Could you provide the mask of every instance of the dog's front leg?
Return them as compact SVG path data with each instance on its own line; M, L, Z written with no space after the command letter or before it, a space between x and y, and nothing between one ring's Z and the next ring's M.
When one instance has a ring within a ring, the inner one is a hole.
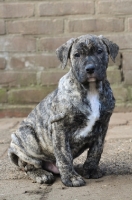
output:
M95 179L99 178L103 176L103 174L99 168L98 166L103 150L104 141L107 130L107 126L104 126L102 131L99 135L96 141L95 140L89 149L87 156L87 158L83 166L83 176L86 178L95 178Z
M52 124L52 140L54 149L54 153L56 158L56 164L59 170L61 177L61 179L64 185L72 187L77 187L85 185L85 182L81 176L74 170L73 165L73 160L70 148L68 135L67 134L65 131L64 127L56 122Z

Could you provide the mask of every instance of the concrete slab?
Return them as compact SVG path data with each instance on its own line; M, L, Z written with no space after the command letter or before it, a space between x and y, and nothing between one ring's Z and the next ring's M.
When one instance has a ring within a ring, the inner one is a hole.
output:
M0 144L0 159L3 157L5 156L3 155L7 155L7 149L8 151L9 144Z
M45 185L40 186L39 184L32 183L32 181L30 180L2 180L4 181L0 182L0 200L24 200L34 200L43 199L47 197L47 193L50 191L47 188L49 187ZM7 190L7 186L8 184L8 188Z
M122 126L116 126L108 130L106 137L106 140L113 139L125 138L129 138L132 139L132 125L126 125Z
M17 128L17 127L22 120L24 118L4 118L0 119L0 130L8 130Z
M47 200L54 200L52 199L61 200L85 200L89 200L87 199L94 200L96 199L101 200L123 200L128 199L126 200L131 200L132 194L131 185L132 181L132 177L126 175L124 176L109 176L102 178L98 180L86 180L87 184L86 186L78 188L70 188L62 187L61 183L60 181L52 186L52 189L47 198Z
M0 130L0 144L9 144L11 140L11 133L14 131L8 130L4 131L6 130Z
M123 125L125 125L129 123L129 121L132 121L132 113L113 113L111 118L110 121L110 126Z
M9 143L10 143L11 139L11 133L18 128L19 125L23 118L2 118L4 119L0 119L0 144Z

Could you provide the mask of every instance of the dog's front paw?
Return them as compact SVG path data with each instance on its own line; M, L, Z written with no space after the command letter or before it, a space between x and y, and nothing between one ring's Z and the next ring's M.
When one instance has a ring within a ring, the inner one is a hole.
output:
M87 179L97 179L102 177L103 176L103 172L98 168L96 169L87 169L86 171L86 168L83 172L83 177Z
M77 174L70 174L63 176L61 176L61 181L62 179L63 184L69 187L77 187L84 186L86 184L82 177L80 176L76 173Z

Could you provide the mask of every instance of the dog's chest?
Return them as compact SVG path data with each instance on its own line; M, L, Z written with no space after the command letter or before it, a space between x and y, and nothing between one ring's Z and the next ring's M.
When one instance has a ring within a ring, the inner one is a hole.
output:
M89 103L90 107L89 108L89 115L87 117L87 121L86 126L78 130L77 131L75 135L76 135L76 138L85 137L87 137L90 132L91 132L96 121L99 119L100 115L100 109L99 94L95 87L94 86L94 85L90 87L90 89L87 94L87 99Z
M90 111L90 115L88 117L88 123L89 127L91 123L91 126L93 124L94 126L96 120L97 121L99 119L100 113L100 107L99 96L97 92L92 93L91 91L88 95L88 98L87 96L89 103L90 101L90 109L91 107Z

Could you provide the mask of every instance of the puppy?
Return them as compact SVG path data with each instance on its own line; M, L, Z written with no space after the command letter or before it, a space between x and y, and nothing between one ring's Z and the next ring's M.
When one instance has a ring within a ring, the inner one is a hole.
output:
M102 176L102 174L98 166L103 150L104 141L108 126L109 121L115 105L115 100L106 75L106 71L108 66L109 54L113 61L114 61L119 49L117 45L102 36L88 35L84 35L77 38L70 39L56 50L57 55L62 64L62 68L65 68L69 59L71 67L69 72L61 78L58 84L58 88L41 101L22 123L20 125L19 129L11 135L12 139L8 153L11 161L25 171L29 177L40 183L52 183L54 180L54 174L60 174L62 182L67 186L81 186L85 185L85 181L83 179L75 170L73 166L73 159L79 156L83 152L88 148L87 158L83 165L83 174L84 178L98 178Z

